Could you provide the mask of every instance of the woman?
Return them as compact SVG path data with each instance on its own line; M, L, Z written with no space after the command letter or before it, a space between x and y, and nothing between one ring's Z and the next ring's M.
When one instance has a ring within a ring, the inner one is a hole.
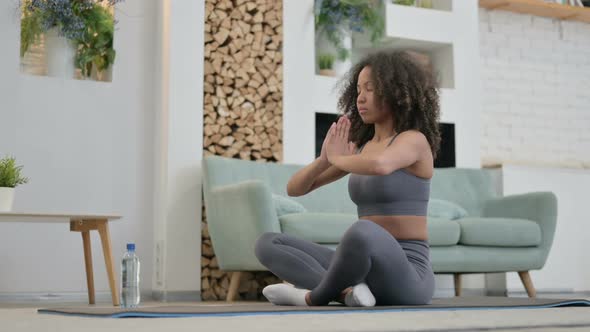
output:
M440 144L439 121L439 96L430 72L407 52L381 51L367 56L352 68L345 79L338 105L343 114L331 127L323 143L320 157L293 175L287 186L289 196L301 196L349 174L349 194L357 209L359 219L345 233L335 251L314 243L285 234L265 232L257 241L255 251L259 261L280 278L292 284L277 284L264 287L263 294L273 303L279 305L326 305L332 300L351 306L396 305L429 304L434 292L434 275L431 267L426 218L434 160Z

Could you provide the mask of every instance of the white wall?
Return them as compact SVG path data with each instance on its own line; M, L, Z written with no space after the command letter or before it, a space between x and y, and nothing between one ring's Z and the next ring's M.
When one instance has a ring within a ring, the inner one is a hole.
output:
M504 165L502 170L504 191L505 195L524 193L534 191L551 191L556 194L558 202L558 216L555 237L548 259L543 269L531 272L531 278L537 290L550 291L590 291L590 263L587 242L590 237L590 210L588 210L588 188L590 188L590 170L563 169L520 165ZM523 287L516 273L508 273L507 278L507 284L508 290L522 292Z
M563 21L496 10L480 9L480 46L482 62L483 94L484 107L482 153L486 163L504 162L561 167L590 168L590 111L590 24L572 21Z
M165 300L198 300L200 288L201 228L201 172L203 124L203 93L204 27L205 12L204 1L184 0L166 0L159 3L158 8L159 29L161 33L158 49L158 91L156 141L156 177L154 213L155 217L154 232L154 254L153 287L155 298Z
M590 24L557 20L496 10L480 9L480 50L482 62L483 96L483 113L482 159L485 164L502 163L504 194L511 194L542 190L552 191L558 196L558 220L554 243L546 264L542 270L531 272L533 283L539 291L590 291L590 265L585 257L585 243L590 235L590 229L587 225L589 215L587 209L587 190L590 180L590 133L587 129L590 125ZM510 291L523 292L523 287L516 273L508 273L507 286Z
M14 1L0 1L0 38L4 46L0 49L0 155L11 154L24 166L24 174L30 178L30 183L16 189L15 210L26 211L109 213L121 214L123 219L112 224L110 228L117 275L120 271L119 262L127 242L135 242L143 271L152 271L153 219L152 213L153 199L154 66L155 36L155 0L127 0L117 6L116 16L118 23L114 41L117 54L112 83L60 79L19 74L19 22ZM86 296L86 283L81 235L69 231L68 225L0 224L0 294L21 293L71 293ZM110 300L109 290L99 238L93 233L92 244L96 291L99 299ZM151 273L142 273L142 289L151 289Z

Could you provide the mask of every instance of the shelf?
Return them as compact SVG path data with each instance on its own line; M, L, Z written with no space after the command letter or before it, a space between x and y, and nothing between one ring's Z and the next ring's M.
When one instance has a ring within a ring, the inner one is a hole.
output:
M564 5L553 3L547 3L541 0L479 0L479 6L491 10L501 10L519 13L565 20L578 21L590 23L590 8Z
M428 55L439 78L440 88L454 88L454 49L453 45L456 37L457 26L453 10L439 10L394 4L387 2L384 13L385 25L385 34L378 42L379 46L375 46L371 43L367 33L353 33L352 44L352 62L356 62L366 54L373 51L382 49L412 50ZM416 24L416 22L428 22L428 24ZM452 3L448 3L449 9Z
M387 44L393 40L406 40L412 45L406 45L409 47L419 46L421 50L436 48L442 45L447 45L451 44L455 36L455 26L453 23L453 12L449 11L437 10L387 3L384 13L385 25L384 35L378 42L378 44ZM353 37L354 47L365 48L370 48L374 46L370 41L368 33L353 33ZM428 24L416 24L416 22L428 22ZM435 25L436 29L432 28Z
M379 47L365 48L353 47L352 58L352 63L356 62L365 55L370 52L381 49L408 50L416 51L428 56L435 71L438 76L439 88L455 88L454 61L453 43L447 44L418 40L392 38L383 42Z

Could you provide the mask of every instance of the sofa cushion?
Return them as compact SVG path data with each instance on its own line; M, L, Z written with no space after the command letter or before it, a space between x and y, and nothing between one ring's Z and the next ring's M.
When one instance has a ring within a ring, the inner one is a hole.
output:
M450 220L443 218L427 217L428 237L428 241L430 246L450 246L455 245L458 243L460 235L460 227L458 223L454 220Z
M284 233L300 237L304 239L318 243L338 243L344 233L352 224L358 220L358 216L354 214L332 213L327 213L305 212L307 213L287 214L279 217L282 233Z
M428 209L427 215L430 217L443 218L449 220L453 220L462 218L468 215L467 211L459 205L455 203L446 200L438 199L430 199L428 203Z
M287 198L287 197L273 193L272 196L273 203L277 212L277 216L281 216L286 214L297 213L307 212L306 208L298 202L292 199Z
M513 247L525 247L538 246L541 241L541 231L539 225L533 221L524 219L508 218L462 218L457 221L461 228L461 235L458 243L465 245L482 246Z

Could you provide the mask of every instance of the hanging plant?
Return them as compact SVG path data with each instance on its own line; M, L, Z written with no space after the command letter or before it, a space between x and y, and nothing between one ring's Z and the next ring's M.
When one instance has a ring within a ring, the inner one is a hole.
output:
M116 52L113 47L114 27L114 18L109 9L99 5L94 5L93 7L82 14L87 27L82 38L77 39L78 47L75 59L76 67L80 69L83 76L90 77L94 66L98 72L108 69L109 66L114 63Z
M31 45L37 42L42 34L53 28L57 28L59 35L73 41L76 46L76 55L75 59L76 67L80 69L84 76L90 76L93 66L99 71L105 70L114 62L115 54L113 47L113 39L115 20L110 8L124 0L20 0L21 18L21 42L20 53L22 58Z
M382 14L382 2L377 0L315 0L315 24L316 32L325 34L328 41L332 43L337 50L339 60L344 61L350 56L350 51L343 47L342 42L345 33L344 29L351 31L362 33L366 31L370 32L370 39L374 44L384 33L384 18Z

